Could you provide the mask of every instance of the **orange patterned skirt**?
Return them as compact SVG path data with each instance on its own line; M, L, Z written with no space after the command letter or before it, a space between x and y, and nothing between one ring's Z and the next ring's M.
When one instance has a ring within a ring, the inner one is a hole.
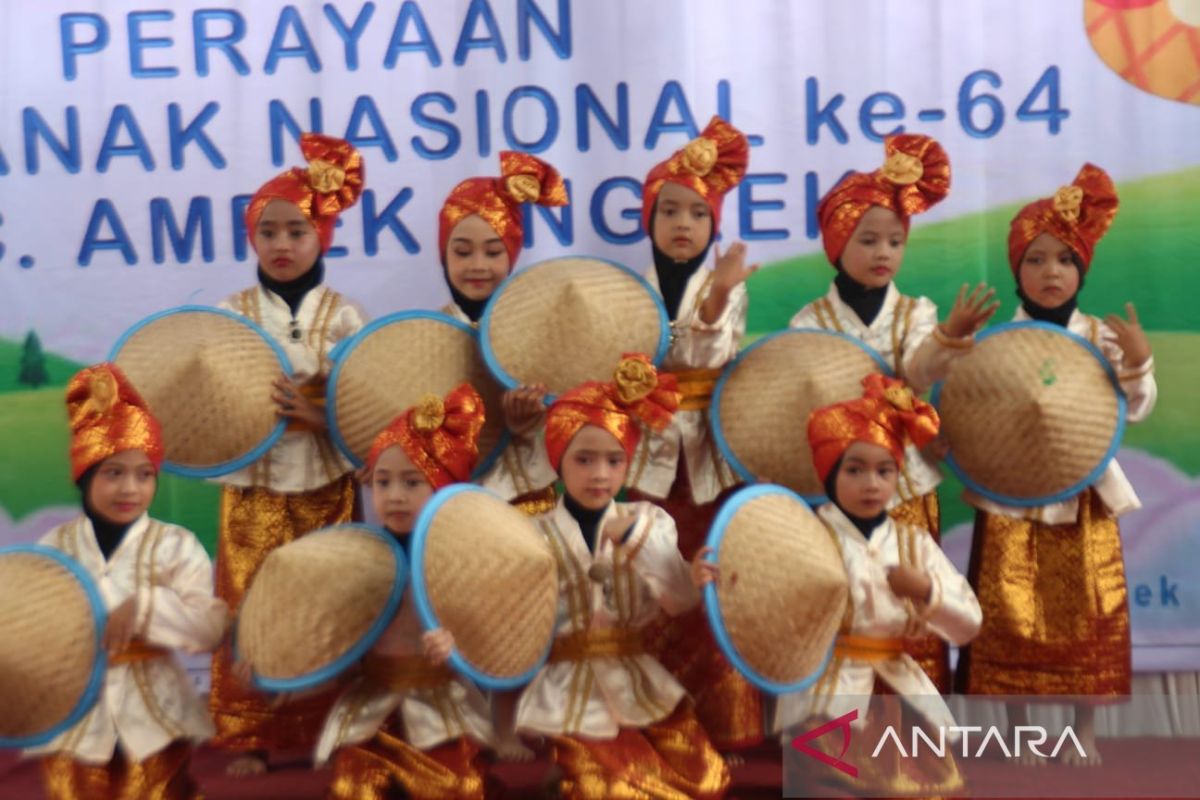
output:
M76 761L68 754L53 755L42 760L41 765L46 796L50 800L144 800L149 797L158 800L197 800L201 797L198 787L189 774L191 747L189 742L175 741L164 749L139 762L129 761L118 746L113 757L106 765L91 765Z
M959 691L971 694L1128 696L1131 683L1131 646L1126 579L1118 525L1094 490L1088 489L1080 498L1076 523L1056 526L977 511L969 575L984 613L980 633L961 654L956 682Z
M715 800L724 796L730 782L728 766L706 737L704 730L685 699L667 719L639 729L623 728L612 740L596 740L575 736L552 736L554 758L563 773L560 796L569 800L638 800L651 797L661 800Z
M215 593L236 611L246 590L264 559L272 550L314 530L327 526L351 521L355 506L355 486L352 476L347 475L328 485L306 493L284 494L261 488L222 487ZM313 747L336 695L332 691L301 699L275 709L269 707L270 698L243 685L233 674L232 652L228 638L213 655L209 704L217 730L214 745L240 751Z

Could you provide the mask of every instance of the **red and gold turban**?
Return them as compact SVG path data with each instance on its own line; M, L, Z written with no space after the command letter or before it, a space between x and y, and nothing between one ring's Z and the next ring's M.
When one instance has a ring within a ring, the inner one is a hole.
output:
M870 207L877 205L891 210L899 216L907 232L911 215L924 212L946 197L949 191L951 174L948 156L937 141L925 135L901 134L887 137L884 142L885 160L881 167L870 173L852 172L836 184L819 202L817 212L825 252L831 264L836 264L861 218Z
M745 135L718 116L714 116L700 135L666 160L654 166L647 175L643 185L642 206L642 222L644 230L649 234L654 207L661 189L666 182L676 183L694 191L702 197L712 213L714 238L719 229L721 208L724 195L741 182L747 171L749 155L749 145Z
M900 465L903 461L906 442L911 441L918 447L923 447L935 438L941 424L934 406L919 399L899 380L876 373L863 378L864 393L861 398L818 409L810 414L807 431L815 468L823 482L850 445L856 442L864 442L886 448Z
M1010 268L1016 274L1026 249L1040 233L1049 233L1074 251L1082 261L1085 273L1090 265L1095 246L1108 230L1118 210L1118 199L1114 184L1104 170L1088 162L1080 170L1072 184L1060 188L1053 197L1038 200L1023 207L1011 221L1008 245Z
M547 414L545 439L548 456L554 469L558 470L564 453L574 436L586 425L595 425L612 434L630 457L640 439L642 425L659 432L668 425L679 405L681 397L675 375L658 373L648 357L642 354L626 354L619 363L612 382L587 382L561 395L550 407Z
M435 489L470 480L478 458L478 439L485 420L485 410L482 398L470 384L463 383L443 398L433 394L426 395L414 406L406 410L374 439L367 458L367 468L373 469L380 455L390 446L399 445Z
M82 369L72 377L67 387L66 402L72 436L70 450L72 479L77 480L91 467L112 456L129 450L139 450L145 453L157 470L163 461L164 451L160 425L143 399L121 371L110 362Z
M500 178L476 177L462 181L450 192L439 213L439 255L444 260L452 229L465 217L476 214L483 218L502 240L509 256L510 270L514 266L523 243L524 233L521 207L525 202L545 206L564 206L568 201L566 186L558 172L550 165L530 154L503 150L500 154L501 172Z
M303 133L300 140L301 151L308 164L307 168L294 167L271 179L258 189L246 209L245 222L248 236L253 246L255 229L264 209L272 200L281 199L295 204L314 227L320 239L322 253L331 247L335 225L339 214L356 203L364 187L365 175L361 155L350 143L338 138L312 133Z

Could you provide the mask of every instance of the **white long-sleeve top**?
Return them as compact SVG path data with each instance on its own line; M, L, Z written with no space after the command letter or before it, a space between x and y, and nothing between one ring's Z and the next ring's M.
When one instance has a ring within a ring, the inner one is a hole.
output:
M550 464L546 451L544 437L544 425L523 436L510 435L507 444L490 469L479 478L476 482L492 491L505 500L512 500L523 495L542 490L556 482L557 474ZM451 302L442 308L441 312L465 324L477 327L455 302Z
M831 285L826 295L806 305L791 318L790 328L814 328L845 333L863 342L878 352L896 376L902 378L916 393L923 393L938 381L944 379L954 359L970 350L974 338L951 339L935 333L938 322L937 306L926 297L911 297L901 294L893 282L888 286L882 306L870 325L865 325L854 310L842 300L835 284ZM917 498L934 490L941 481L941 474L936 464L923 456L917 448L908 444L895 502Z
M699 593L692 584L689 567L678 551L675 523L667 513L647 502L610 504L598 526L594 550L589 551L580 527L560 500L555 509L537 519L559 563L559 588L556 637L615 628L633 635L662 610L674 615L683 613L699 603ZM612 739L622 727L643 727L669 715L687 692L652 655L642 654L549 662L541 669L521 695L517 710L517 729L533 734L579 735L596 739ZM616 547L603 533L604 525L616 515L637 515L629 540ZM605 565L607 575L602 582L588 577L593 564Z
M318 286L307 293L301 302L294 318L288 305L281 297L258 285L235 294L220 303L218 307L240 314L261 326L281 347L291 363L294 381L298 386L313 380L326 380L332 368L330 353L338 343L352 336L365 326L365 312L328 287ZM325 486L353 469L351 463L340 453L327 434L296 430L286 432L264 456L246 467L214 479L223 484L241 487L264 487L280 493L300 493Z
M817 513L834 535L842 554L849 581L849 634L859 637L888 638L933 634L955 645L964 645L977 634L982 620L981 608L967 580L957 570L927 530L887 518L866 538L835 504L825 504ZM828 673L807 691L780 696L777 706L775 730L783 730L817 713L835 718L857 708L859 715L854 725L865 726L867 709L877 675L934 725L954 725L952 715L931 679L909 654L902 653L893 658L875 662L850 658L831 660ZM888 569L901 565L901 561L927 573L933 585L928 603L918 605L894 595L887 581Z
M1132 369L1123 364L1124 353L1115 340L1115 333L1099 318L1085 314L1076 309L1068 320L1067 330L1086 339L1099 349L1115 371L1127 401L1127 422L1136 423L1146 418L1153 410L1157 397L1153 358ZM987 512L1012 517L1033 520L1050 525L1070 524L1077 520L1078 496L1048 505L1022 508L1004 505L985 498L968 489L961 495L968 504ZM1114 457L1100 477L1092 486L1111 513L1117 517L1141 507L1141 503L1132 485ZM1019 306L1013 321L1028 321L1031 317Z
M493 746L495 738L487 700L477 687L457 676L450 677L441 685L403 690L381 686L365 675L357 677L337 700L325 722L316 747L315 763L319 768L338 748L361 743L374 735L394 712L402 724L404 741L420 750L428 750L444 742L466 736L485 746ZM406 588L396 615L372 650L372 655L422 658L422 627L411 598L411 590Z
M149 645L192 653L210 652L218 645L225 628L226 604L213 596L213 571L210 559L196 537L186 529L143 516L129 528L107 562L98 546L91 521L82 515L45 535L39 543L59 550L78 561L95 580L106 609L112 611L131 597L136 598L134 636ZM108 667L96 705L74 726L44 745L26 751L32 755L64 753L84 763L103 764L112 759L117 743L132 761L142 761L179 739L203 742L215 733L207 708L197 695L184 669L172 657L167 656Z
M707 503L741 481L721 455L711 434L708 409L682 409L676 412L667 428L658 433L645 430L633 457L626 485L652 497L666 498L675 480L681 453L686 462L693 501L697 504ZM700 369L720 369L736 357L745 332L748 298L744 283L734 287L720 316L712 323L705 323L700 315L701 307L707 298L714 276L711 270L699 269L688 279L675 320L671 324L671 343L662 366L663 371L672 372ZM654 267L643 274L655 291L661 292Z

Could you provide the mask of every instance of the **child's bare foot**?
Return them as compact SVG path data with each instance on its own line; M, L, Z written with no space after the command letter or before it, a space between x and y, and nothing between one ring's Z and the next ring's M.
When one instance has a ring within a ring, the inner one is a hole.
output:
M737 753L723 753L722 757L728 767L731 769L743 766L745 763L745 758L741 755Z
M1073 730L1084 754L1078 751L1070 741L1066 742L1060 752L1060 757L1063 764L1076 767L1100 766L1102 763L1096 742L1095 727L1095 707L1087 704L1076 704Z
M1063 746L1060 752L1059 757L1062 763L1068 766L1079 767L1095 767L1103 764L1096 741L1094 731L1083 730L1076 733L1084 755L1079 752L1069 740Z
M534 751L524 744L517 735L505 735L500 738L496 745L496 755L503 762L527 762L532 760L535 755Z
M226 769L226 774L231 777L243 778L256 776L265 774L268 770L267 755L266 751L250 751L239 756L230 762Z

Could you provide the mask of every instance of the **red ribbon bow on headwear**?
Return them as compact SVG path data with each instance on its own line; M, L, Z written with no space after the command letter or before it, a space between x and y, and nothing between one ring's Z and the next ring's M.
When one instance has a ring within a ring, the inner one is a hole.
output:
M414 406L407 409L374 439L367 458L367 467L372 470L382 452L393 445L399 446L435 489L470 480L478 458L478 438L485 421L485 410L482 398L470 384L464 383L442 398L434 394L427 395Z
M674 375L657 372L649 357L643 354L626 354L618 364L612 382L587 382L564 393L550 407L547 413L545 441L551 465L557 470L570 442L583 426L591 424L604 429L616 438L629 457L640 439L642 425L658 432L666 428L678 408L681 397Z
M164 450L160 425L144 400L115 364L103 363L81 370L72 377L67 386L66 401L71 430L70 460L73 480L78 480L89 468L113 455L130 450L142 450L158 470L163 460Z
M649 234L654 207L661 189L666 182L676 183L694 191L702 197L709 208L713 218L713 236L719 231L721 205L725 194L741 182L748 169L749 145L746 136L720 117L714 116L700 135L666 160L654 166L647 175L643 185L642 208L642 222L644 230Z
M1074 251L1083 263L1084 273L1090 265L1096 244L1105 235L1118 211L1118 197L1112 180L1104 170L1087 162L1080 170L1072 184L1060 188L1053 197L1040 199L1023 207L1011 221L1008 245L1010 268L1016 274L1026 249L1034 239L1042 233L1049 233Z
M364 188L365 175L361 154L345 140L314 133L303 133L300 140L301 151L308 164L307 168L294 167L276 176L259 188L247 207L245 215L247 233L253 245L255 229L264 209L272 200L281 199L295 204L317 231L321 244L321 251L326 252L332 244L333 231L339 214L355 204Z
M911 215L922 213L946 197L950 187L950 164L947 154L936 140L924 135L900 134L885 138L885 161L881 167L870 173L852 172L832 188L818 204L817 215L821 230L824 249L831 264L836 264L864 213L874 204L896 212L907 232Z
M823 482L851 444L861 441L888 449L899 465L903 462L906 441L912 441L918 448L923 447L936 437L941 422L933 406L917 398L902 381L875 373L863 378L864 393L861 398L825 407L811 413L807 429L814 465L819 476Z
M439 255L444 260L452 229L465 217L476 214L482 217L502 240L509 256L510 270L515 264L523 242L524 234L521 205L528 202L544 206L563 206L568 202L566 187L562 178L552 166L530 154L504 150L500 153L501 171L500 178L476 177L462 181L449 194L439 213Z

